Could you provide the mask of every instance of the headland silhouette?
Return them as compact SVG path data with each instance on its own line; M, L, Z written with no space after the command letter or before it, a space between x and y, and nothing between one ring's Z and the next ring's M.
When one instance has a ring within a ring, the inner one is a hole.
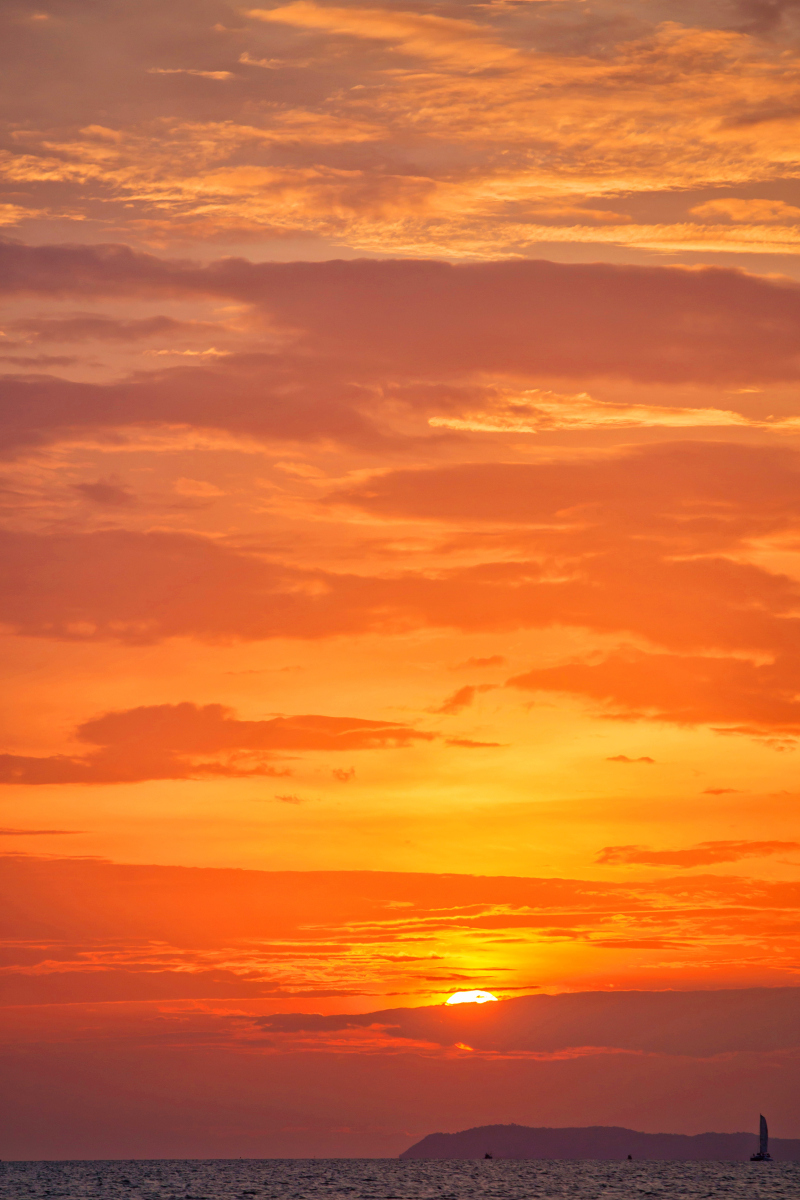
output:
M432 1133L413 1145L398 1157L402 1159L482 1159L488 1156L494 1159L548 1159L625 1160L630 1156L635 1160L712 1161L746 1161L759 1152L759 1134L746 1132L724 1133L707 1132L695 1135L664 1133L647 1133L614 1126L568 1127L556 1128L503 1124L481 1126L453 1133ZM778 1161L800 1161L800 1139L770 1138L771 1158Z

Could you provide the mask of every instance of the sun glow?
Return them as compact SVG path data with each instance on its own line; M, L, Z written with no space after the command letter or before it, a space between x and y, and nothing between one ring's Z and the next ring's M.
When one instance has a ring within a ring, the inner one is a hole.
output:
M468 1003L474 1003L481 1004L492 1001L497 1002L497 997L486 991L476 990L455 993L445 1001L445 1005L454 1005Z

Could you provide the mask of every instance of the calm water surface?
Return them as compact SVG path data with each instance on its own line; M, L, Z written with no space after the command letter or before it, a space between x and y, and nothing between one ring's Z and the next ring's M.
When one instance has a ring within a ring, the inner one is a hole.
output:
M103 1200L120 1197L130 1200L351 1200L530 1200L540 1197L568 1197L577 1200L601 1200L653 1198L729 1198L733 1200L800 1199L800 1163L660 1162L487 1161L307 1160L152 1160L97 1162L9 1162L0 1164L0 1197L4 1200Z

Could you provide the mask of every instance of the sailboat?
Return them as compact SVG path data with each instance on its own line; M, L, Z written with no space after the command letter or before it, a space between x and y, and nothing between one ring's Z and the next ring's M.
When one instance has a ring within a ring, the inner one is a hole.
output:
M754 1162L765 1161L771 1161L771 1156L768 1150L768 1128L766 1120L764 1116L760 1114L759 1143L759 1150L755 1153L751 1155L750 1161Z

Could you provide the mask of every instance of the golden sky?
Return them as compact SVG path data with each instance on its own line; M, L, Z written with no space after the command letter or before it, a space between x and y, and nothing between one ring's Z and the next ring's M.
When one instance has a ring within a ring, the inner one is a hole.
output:
M227 0L57 0L42 7L18 0L3 6L4 90L0 155L0 426L3 940L0 982L11 1019L11 1061L31 1099L14 1108L8 1157L216 1154L396 1154L428 1131L479 1123L616 1124L686 1132L746 1128L769 1105L775 1134L800 1137L795 1008L798 965L800 686L800 5L794 0L512 0L240 6ZM477 1007L427 1023L409 1013L475 987L499 996L497 1036L469 1039ZM537 1036L545 998L586 996L554 1042ZM633 1040L600 1020L611 992L636 993ZM664 1021L688 1023L681 1048L657 1035ZM55 1053L64 1089L46 1089ZM655 1007L678 991L681 1017ZM108 1107L114 1074L132 1080ZM783 1031L759 1042L756 1024Z

